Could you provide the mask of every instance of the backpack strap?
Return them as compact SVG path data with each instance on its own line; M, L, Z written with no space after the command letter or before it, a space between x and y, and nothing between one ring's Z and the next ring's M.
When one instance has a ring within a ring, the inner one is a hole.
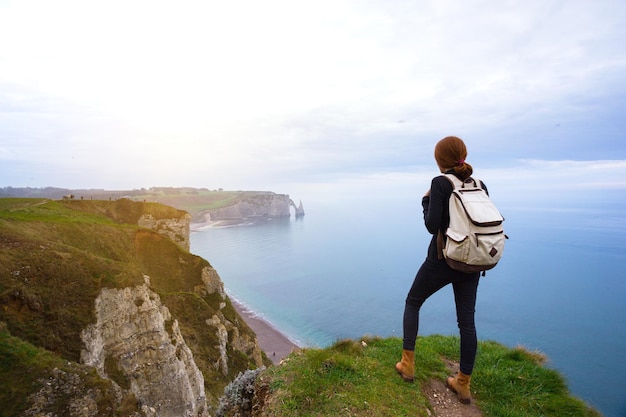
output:
M453 174L446 173L442 175L451 183L453 190L456 188L465 188L467 184L470 188L473 181L474 187L472 188L483 188L481 181L473 178L469 177L464 181L461 180Z
M447 179L450 183L452 187L453 191L456 187L456 183L461 181L458 178L452 174L443 174L442 176Z

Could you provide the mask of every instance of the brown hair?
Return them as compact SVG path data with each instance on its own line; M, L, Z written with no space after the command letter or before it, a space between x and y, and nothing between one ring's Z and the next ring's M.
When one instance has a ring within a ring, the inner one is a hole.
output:
M473 169L471 165L465 162L465 158L467 157L467 149L464 143L460 138L453 136L449 136L442 139L436 144L434 153L435 159L438 165L444 172L453 169L456 174L462 179L464 180L471 176Z

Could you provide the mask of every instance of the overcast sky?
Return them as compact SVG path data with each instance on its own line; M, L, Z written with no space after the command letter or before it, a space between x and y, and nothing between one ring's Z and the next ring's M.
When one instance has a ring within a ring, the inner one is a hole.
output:
M463 137L469 148L468 160L491 184L521 178L542 186L555 180L569 187L589 187L625 191L626 178L626 3L622 0L513 1L397 0L346 1L342 0L140 1L0 0L0 186L129 189L156 186L186 186L234 189L265 189L296 194L296 184L368 184L369 180L420 186L436 172L432 154L435 142L448 134Z

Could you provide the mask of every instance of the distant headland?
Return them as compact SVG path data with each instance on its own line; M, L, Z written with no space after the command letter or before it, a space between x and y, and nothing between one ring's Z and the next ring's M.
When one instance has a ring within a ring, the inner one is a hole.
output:
M192 217L192 223L228 224L240 223L250 219L284 217L290 217L293 211L294 217L302 217L305 213L301 200L297 206L289 195L276 193L268 191L229 191L221 189L211 190L207 188L179 187L156 187L127 190L81 189L71 189L51 187L40 188L22 187L1 187L0 192L0 198L8 197L93 200L114 200L125 198L135 201L156 202L171 206L188 212Z

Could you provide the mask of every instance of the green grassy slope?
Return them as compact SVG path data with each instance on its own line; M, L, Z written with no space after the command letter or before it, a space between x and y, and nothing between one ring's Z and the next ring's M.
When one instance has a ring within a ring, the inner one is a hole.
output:
M196 357L196 363L204 374L207 397L214 404L222 393L224 386L240 372L253 366L248 357L229 348L229 375L223 376L212 364L219 356L217 336L208 332L204 320L218 311L221 298L216 294L206 294L201 277L202 268L209 265L207 261L184 250L163 236L134 225L141 214L148 213L157 218L181 217L184 212L155 203L134 203L128 200L106 201L56 201L41 199L18 199L0 198L0 319L11 338L5 339L2 349L18 341L67 361L78 362L82 346L80 332L93 321L94 300L102 288L119 288L143 284L143 274L151 276L151 286L178 321L184 338ZM10 362L0 369L0 410L10 400L4 396L13 384L12 374L20 370L20 362ZM222 312L226 319L236 324L242 333L253 334L228 301ZM36 383L39 373L25 375L24 387ZM42 370L48 366L41 363Z

